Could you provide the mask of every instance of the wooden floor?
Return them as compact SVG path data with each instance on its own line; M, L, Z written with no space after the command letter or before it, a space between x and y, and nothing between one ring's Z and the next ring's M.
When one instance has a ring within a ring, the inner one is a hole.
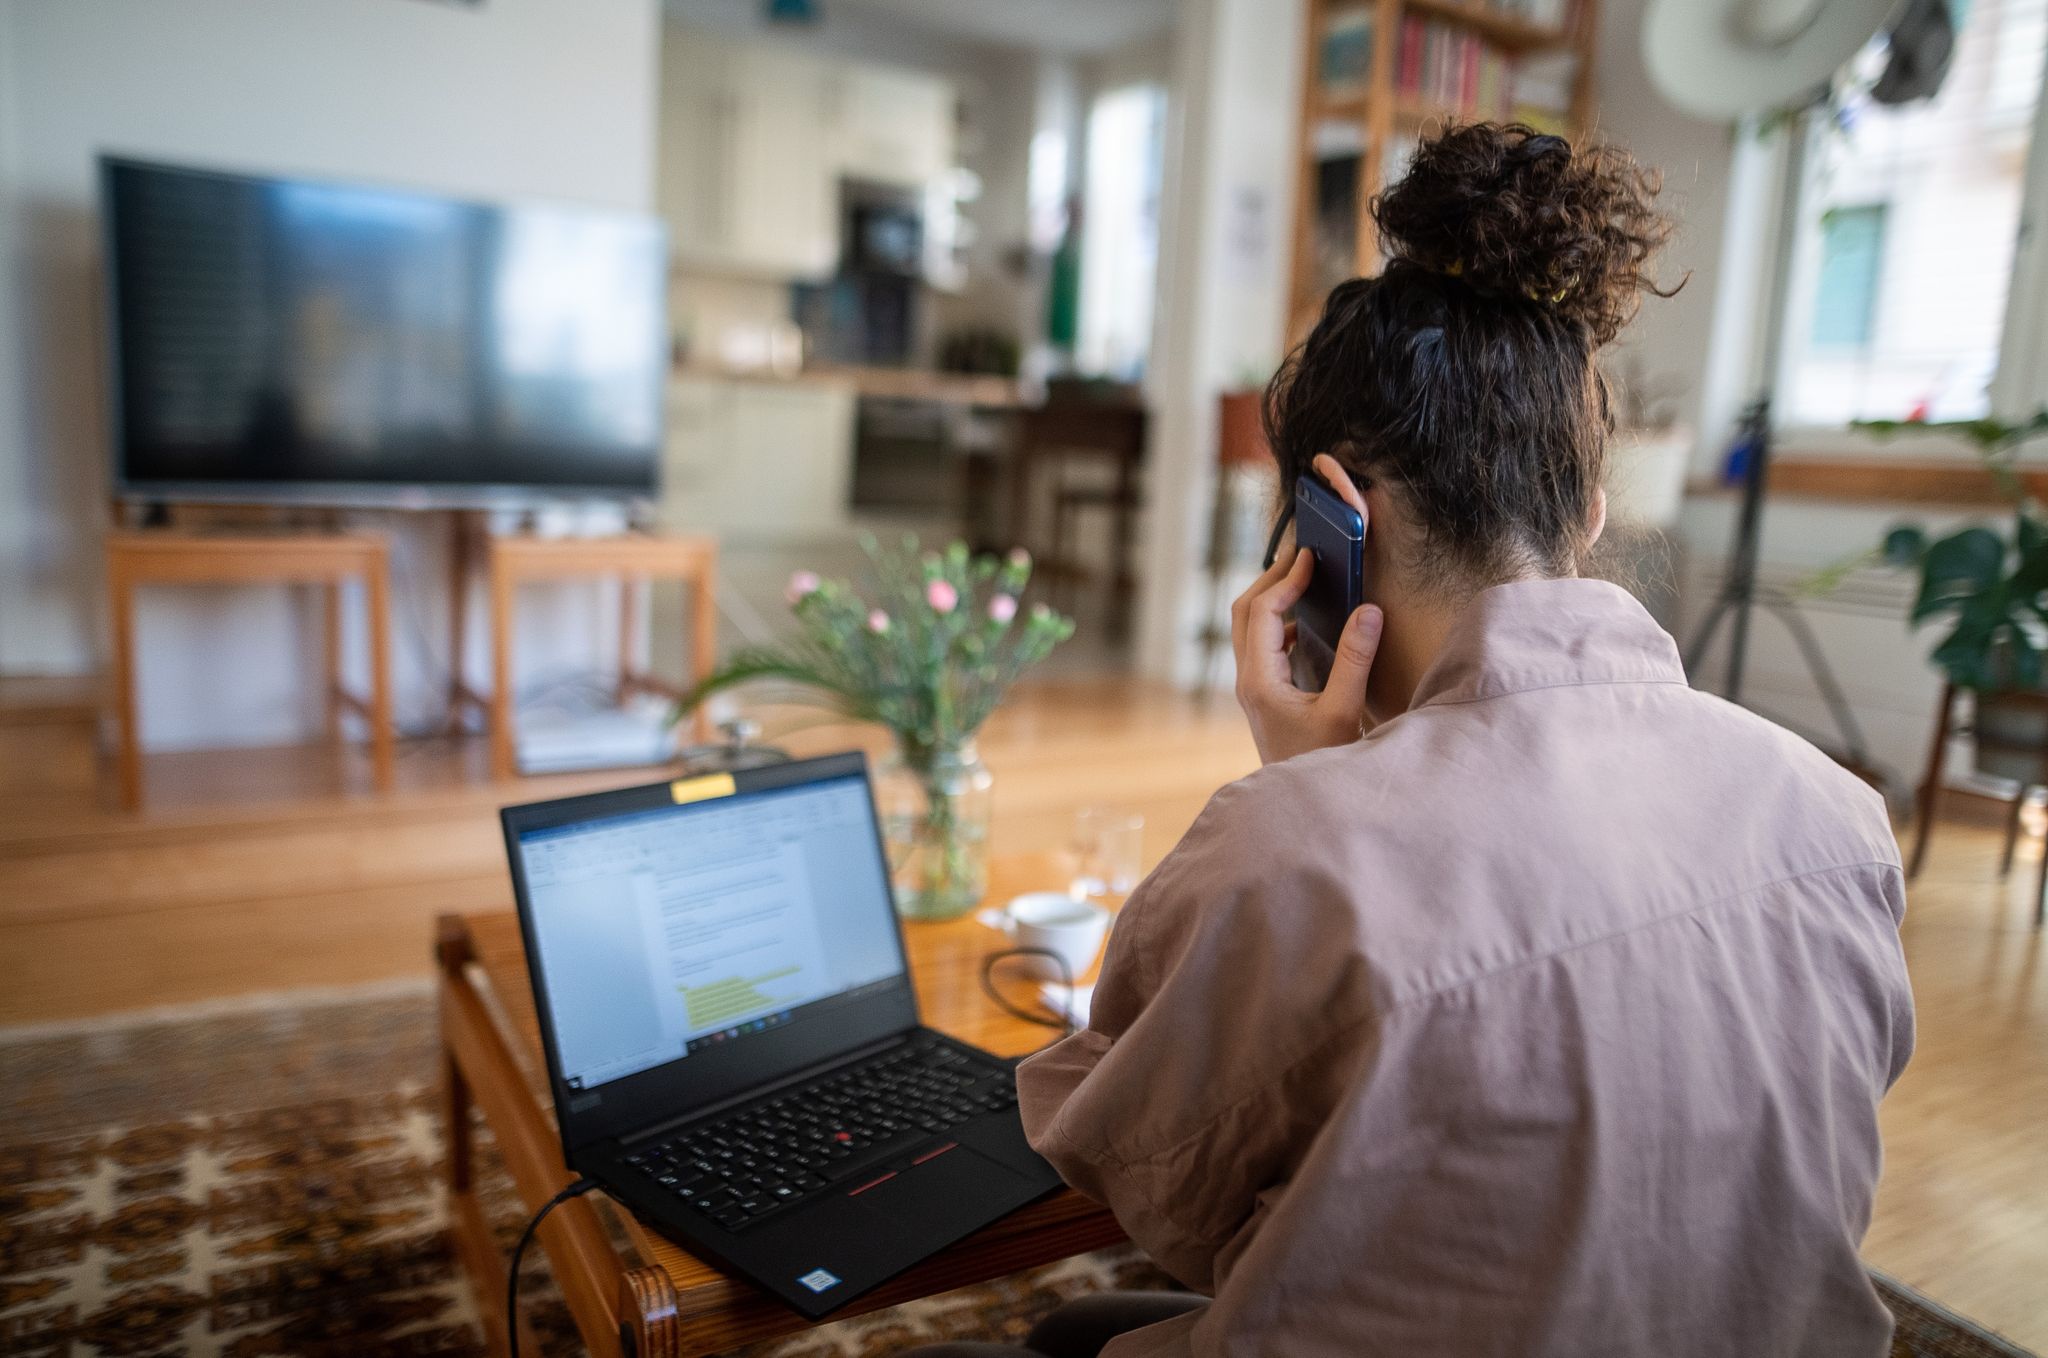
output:
M493 785L483 773L481 747L449 742L409 746L400 759L398 793L375 797L363 758L297 750L152 757L149 808L138 817L120 814L83 789L20 792L18 780L0 780L0 1024L38 1023L264 991L428 975L429 923L438 912L506 906L509 889L493 813L499 805L632 781L633 774L572 775ZM2048 1350L2048 937L2030 927L2034 846L2004 884L1996 879L1997 830L1985 824L1943 824L1911 899L1905 937L1919 1008L1919 1055L1883 1108L1888 1167L1866 1253L1872 1263L2031 1348ZM1042 684L1023 693L987 730L982 748L996 775L998 853L1062 847L1078 806L1127 806L1146 815L1148 860L1166 852L1214 788L1254 766L1252 747L1234 710L1137 684L1098 681ZM855 728L782 719L770 735L802 754L877 742Z
M430 922L440 913L510 906L510 888L495 813L501 805L648 780L654 772L565 775L492 784L480 742L409 745L399 759L397 793L383 798L371 792L366 756L301 749L151 756L147 763L148 805L141 815L126 815L89 791L0 794L0 1025L55 1020L267 990L429 975ZM1041 684L1018 696L986 729L981 747L995 774L997 853L1061 848L1080 805L1112 805L1144 814L1149 859L1172 847L1213 789L1256 766L1244 725L1226 707L1120 681ZM770 717L769 739L803 754L880 744L872 732L794 713Z

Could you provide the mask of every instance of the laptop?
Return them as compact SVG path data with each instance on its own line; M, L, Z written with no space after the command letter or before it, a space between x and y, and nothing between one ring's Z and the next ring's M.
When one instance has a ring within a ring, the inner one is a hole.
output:
M658 1230L816 1318L1060 1185L1056 1173L1027 1146L1016 1107L1014 1064L921 1026L864 757L849 754L508 808L501 814L565 1161Z

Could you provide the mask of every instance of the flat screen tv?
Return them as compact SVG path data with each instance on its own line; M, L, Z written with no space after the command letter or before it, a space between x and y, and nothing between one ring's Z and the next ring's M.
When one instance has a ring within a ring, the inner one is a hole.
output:
M108 270L116 489L128 499L291 500L330 503L488 504L537 495L637 497L653 493L659 457L666 371L666 239L650 217L557 206L495 206L420 193L305 180L261 178L107 158L101 164Z

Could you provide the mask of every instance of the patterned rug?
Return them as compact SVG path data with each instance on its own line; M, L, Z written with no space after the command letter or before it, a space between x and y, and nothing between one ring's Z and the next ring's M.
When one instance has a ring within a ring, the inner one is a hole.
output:
M404 1355L431 1358L484 1353L478 1316L448 1247L439 1177L433 1005L423 988L289 999L59 1031L0 1034L0 1208L0 1354L40 1358L122 1358ZM746 1358L876 1358L947 1337L1019 1341L1036 1319L1063 1300L1104 1287L1162 1287L1169 1281L1133 1250L1106 1251L747 1350ZM2025 1358L2029 1356L1883 1277L1878 1279L1901 1322L1893 1358ZM521 1290L545 1352L566 1358L584 1351L537 1250ZM479 1178L501 1243L509 1250L524 1216L485 1140Z

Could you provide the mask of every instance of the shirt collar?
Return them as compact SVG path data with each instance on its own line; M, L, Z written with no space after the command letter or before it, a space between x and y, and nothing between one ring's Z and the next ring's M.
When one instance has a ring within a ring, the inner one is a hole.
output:
M1519 581L1491 587L1479 593L1455 621L1444 648L1420 680L1410 706L1470 702L1539 688L1614 683L1688 683L1675 642L1631 594L1609 582L1571 578Z

